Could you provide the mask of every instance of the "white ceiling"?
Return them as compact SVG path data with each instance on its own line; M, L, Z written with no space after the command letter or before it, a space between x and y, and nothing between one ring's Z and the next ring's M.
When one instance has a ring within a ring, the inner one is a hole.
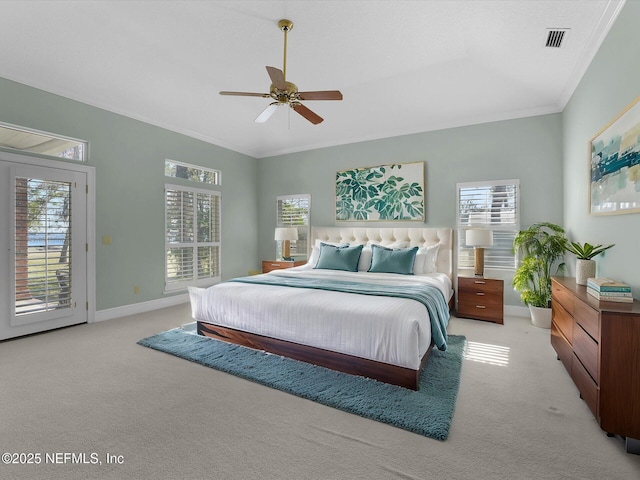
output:
M198 138L257 158L353 142L562 111L624 3L616 0L327 1L19 1L0 2L0 76ZM326 120L316 127L288 108L280 108L267 123L258 124L253 121L270 101L262 98L219 96L219 90L269 92L270 81L264 66L283 67L283 35L276 25L281 18L291 19L295 26L288 36L287 78L303 91L339 89L344 95L344 101L309 101L304 104ZM570 28L560 49L545 48L548 29Z

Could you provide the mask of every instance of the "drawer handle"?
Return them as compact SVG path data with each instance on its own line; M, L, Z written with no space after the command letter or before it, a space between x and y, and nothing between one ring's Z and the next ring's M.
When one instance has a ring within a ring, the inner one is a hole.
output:
M484 284L487 282L483 281L476 280L475 282L474 280L474 283L479 284Z
M483 305L476 305L476 308L483 309L484 309L487 307Z
M281 264L277 263L274 264L273 262L270 266L277 267L277 266L281 266Z
M476 292L476 295L479 296L483 296L486 294L483 292Z

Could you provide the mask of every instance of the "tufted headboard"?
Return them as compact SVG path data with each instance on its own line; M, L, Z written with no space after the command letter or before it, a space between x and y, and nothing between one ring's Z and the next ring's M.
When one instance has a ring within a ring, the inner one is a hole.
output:
M369 241L379 242L381 245L390 244L397 241L408 241L411 247L415 246L422 247L440 244L436 265L438 272L446 273L453 281L453 230L449 228L394 228L376 227L372 228L366 227L311 227L311 246L317 238L322 241L339 242L354 244L365 244Z

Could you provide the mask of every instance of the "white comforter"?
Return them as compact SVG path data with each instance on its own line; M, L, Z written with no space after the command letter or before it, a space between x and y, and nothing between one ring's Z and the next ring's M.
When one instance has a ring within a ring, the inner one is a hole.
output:
M431 327L426 307L416 300L353 294L321 290L229 282L204 289L189 287L193 318L196 320L356 356L413 369L419 368L421 359L431 343ZM439 273L414 276L312 269L309 265L295 268L275 271L264 275L311 276L341 280L399 285L426 283L439 287L448 301L452 297L451 281L447 275Z

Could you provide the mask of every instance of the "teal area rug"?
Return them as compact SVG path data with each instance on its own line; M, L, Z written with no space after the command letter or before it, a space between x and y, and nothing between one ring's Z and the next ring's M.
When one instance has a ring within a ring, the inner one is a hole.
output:
M197 335L180 328L176 328L140 340L138 344L164 352L286 392L332 407L440 440L445 440L448 436L459 386L463 352L465 345L465 337L453 335L448 336L448 346L445 352L433 349L420 378L418 392L363 377L351 375L252 349Z

